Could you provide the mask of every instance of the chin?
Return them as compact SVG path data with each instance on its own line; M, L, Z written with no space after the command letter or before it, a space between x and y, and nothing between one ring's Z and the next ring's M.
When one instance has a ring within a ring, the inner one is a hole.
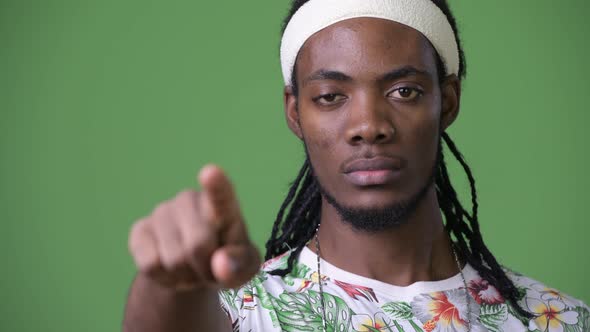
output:
M387 203L373 202L370 204L363 204L347 205L341 204L333 198L328 196L326 199L330 205L334 207L344 222L350 225L356 230L373 233L395 228L407 222L412 214L416 209L419 201L405 201L401 200L389 201Z
M360 231L372 233L394 228L406 222L417 206L423 195L416 195L412 198L408 200L400 199L398 195L386 195L382 193L378 195L373 193L369 194L367 193L355 196L355 202L351 204L339 197L335 197L322 189L323 196L328 203L333 206L344 222L349 224L355 229Z
M374 209L387 208L388 206L400 204L411 199L411 198L417 194L400 190L400 188L380 187L375 186L371 187L356 188L352 191L346 192L348 195L333 195L334 198L343 205L353 208L364 209Z
M341 195L335 195L325 190L320 184L320 189L325 200L332 206L333 206L344 222L348 223L354 228L360 231L373 233L395 228L407 222L410 218L421 202L427 195L431 182L413 193L395 191L391 188L383 187L366 187L361 190L348 191L344 190L335 190L334 193L341 193Z

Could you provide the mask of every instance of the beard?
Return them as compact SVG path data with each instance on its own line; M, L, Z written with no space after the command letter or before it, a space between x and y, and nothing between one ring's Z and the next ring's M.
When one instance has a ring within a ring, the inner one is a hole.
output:
M359 231L370 233L375 233L395 228L406 223L411 216L415 211L428 192L429 188L435 181L440 160L441 148L439 141L437 154L429 175L419 189L408 198L404 200L396 201L382 207L370 208L355 207L347 206L341 203L324 187L316 176L310 161L310 169L322 195L329 204L333 206L343 221Z

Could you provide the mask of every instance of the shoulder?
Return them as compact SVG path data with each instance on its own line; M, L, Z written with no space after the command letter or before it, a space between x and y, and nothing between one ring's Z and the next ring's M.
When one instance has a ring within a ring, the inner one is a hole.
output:
M529 329L545 331L548 327L561 325L566 331L590 331L590 310L587 304L580 300L546 284L530 277L526 276L507 267L503 267L506 274L513 282L519 291L519 302L525 310L529 311L534 317L529 323Z
M582 301L562 291L552 287L542 282L520 273L512 269L503 266L503 268L506 274L513 282L520 292L523 298L532 298L547 302L551 300L556 300L562 303L568 307L587 307L589 306Z
M277 307L285 303L285 293L295 292L301 288L311 276L313 272L309 267L296 260L291 271L284 276L274 274L272 271L286 269L291 252L289 251L263 263L258 272L249 282L236 289L224 289L219 292L219 298L222 309L226 312L235 328L239 326L243 329L261 329L265 331L279 331L281 317L277 317Z

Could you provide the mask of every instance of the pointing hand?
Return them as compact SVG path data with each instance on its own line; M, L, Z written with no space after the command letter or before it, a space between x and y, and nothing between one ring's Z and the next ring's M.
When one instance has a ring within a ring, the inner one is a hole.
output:
M202 168L198 176L203 191L188 190L180 192L172 199L159 204L150 215L137 221L132 227L129 238L129 249L140 272L165 286L179 290L207 287L236 288L249 281L257 272L260 267L260 255L248 236L247 231L232 184L228 178L218 166L209 165Z

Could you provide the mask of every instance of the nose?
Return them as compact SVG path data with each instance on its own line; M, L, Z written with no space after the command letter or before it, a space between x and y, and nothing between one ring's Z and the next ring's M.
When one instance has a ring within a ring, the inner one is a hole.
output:
M368 94L357 98L355 103L351 104L351 109L349 113L349 118L348 125L346 129L346 138L348 143L352 145L365 144L381 144L390 143L393 139L395 134L395 130L391 116L392 111L388 102L381 96L374 96Z

